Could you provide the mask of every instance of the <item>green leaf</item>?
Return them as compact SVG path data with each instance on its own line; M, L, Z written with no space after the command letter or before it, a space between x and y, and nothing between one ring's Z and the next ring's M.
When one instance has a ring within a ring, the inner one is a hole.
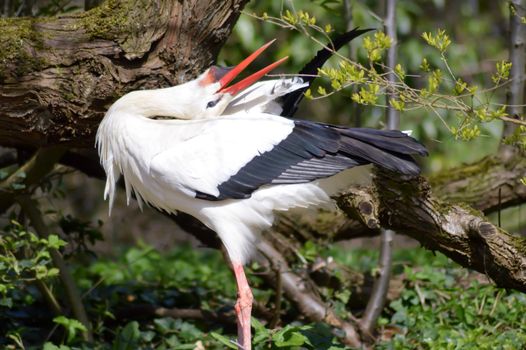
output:
M25 184L19 183L12 183L11 186L12 189L15 190L21 190L26 188Z
M291 326L289 325L284 328L275 334L272 338L274 342L274 345L278 347L282 347L301 346L305 344L310 344L308 338L300 332L300 327Z
M194 339L198 339L202 337L202 332L194 325L188 322L181 322L178 324L179 336L180 338L185 341L193 341Z
M49 342L46 342L43 347L43 350L68 350L72 349L68 346L64 345L57 346Z
M252 341L254 345L261 343L270 338L270 330L266 329L264 325L255 318L252 317L251 322L253 329L254 327L255 333Z
M496 73L492 76L492 80L496 85L500 83L501 81L506 80L509 78L510 71L512 66L512 63L503 60L496 63Z
M66 245L67 243L58 236L54 234L52 234L48 236L47 241L47 246L50 248L57 249L57 250Z
M423 39L431 46L435 47L436 48L442 53L444 53L451 43L451 41L446 33L446 31L442 29L438 29L435 35L431 34L432 33L424 32L422 35Z
M4 297L0 299L0 306L3 306L8 308L12 308L13 306L13 302L12 298L8 297Z
M138 348L139 339L141 335L139 329L139 325L137 321L132 321L127 324L117 335L114 343L112 349L115 350L133 350Z
M339 300L345 304L347 304L351 296L351 291L349 290L342 290L344 291L340 291L335 294L336 299L338 299Z
M220 334L215 332L211 332L210 334L213 338L217 340L224 345L231 349L233 349L237 350L237 346L230 341L230 339Z
M77 333L77 331L86 332L87 330L85 326L79 321L75 319L71 319L64 316L58 316L53 319L53 321L57 324L62 325L66 330L68 337L67 341L68 343L72 341L76 338L75 337Z
M36 266L35 267L35 274L37 279L43 279L48 276L48 270L46 266L42 265L38 265Z
M175 320L171 318L167 317L163 318L159 318L154 320L155 327L157 331L158 332L164 335L174 331L176 329Z

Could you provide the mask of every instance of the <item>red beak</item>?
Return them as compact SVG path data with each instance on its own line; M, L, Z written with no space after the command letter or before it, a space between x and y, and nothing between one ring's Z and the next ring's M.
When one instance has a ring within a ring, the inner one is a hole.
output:
M261 47L232 69L219 80L220 84L220 89L216 92L227 93L233 96L245 89L260 79L266 74L284 62L289 57L285 57L273 63L233 85L228 87L226 85L236 78L241 72L275 41L274 39Z

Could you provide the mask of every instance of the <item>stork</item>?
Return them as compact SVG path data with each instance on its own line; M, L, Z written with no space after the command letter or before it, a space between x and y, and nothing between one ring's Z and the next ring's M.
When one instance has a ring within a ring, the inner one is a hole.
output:
M361 165L372 164L404 174L415 175L420 171L412 155L426 155L425 146L401 132L339 126L285 118L280 114L290 114L308 83L299 78L257 81L287 58L279 60L233 85L227 85L269 46L271 41L256 51L231 70L212 66L194 80L169 88L133 91L119 98L108 110L97 131L96 142L102 165L107 175L104 197L109 200L110 214L115 197L117 180L123 175L127 202L134 194L141 208L146 203L168 213L184 212L193 216L217 233L225 247L233 269L238 289L238 299L235 306L238 325L238 348L251 350L250 318L252 303L252 294L243 269L244 264L250 259L259 234L272 225L275 211L324 205L331 202L331 197L349 186L353 181L348 169ZM292 104L289 97L296 93ZM355 31L354 37L365 31Z

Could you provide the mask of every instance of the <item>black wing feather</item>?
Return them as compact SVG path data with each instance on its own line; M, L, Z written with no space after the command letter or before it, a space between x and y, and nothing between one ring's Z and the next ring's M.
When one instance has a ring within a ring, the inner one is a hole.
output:
M334 175L346 169L361 165L372 163L387 169L405 174L414 175L418 174L420 170L411 155L416 154L424 155L428 153L424 146L414 139L398 131L357 128L346 128L308 121L295 120L293 131L271 150L256 156L229 179L218 186L219 195L215 196L200 192L196 193L197 198L209 200L240 199L249 198L252 193L262 186L272 184L291 184L304 183Z
M255 157L230 178L218 186L219 195L215 196L197 191L196 198L215 201L229 199L242 199L249 198L253 192L262 186L270 184L298 184L332 176L346 169L372 163L384 168L405 174L416 175L421 171L412 156L413 154L427 155L427 149L414 139L399 131L358 128L351 128L299 120L294 120L295 126L292 132L271 150ZM295 113L307 87L283 96L276 100L282 107L282 116L290 117ZM298 73L313 76L303 78L310 85L318 71L333 53L324 48ZM332 47L336 52L346 43L371 29L360 30L356 28L339 36L332 41Z

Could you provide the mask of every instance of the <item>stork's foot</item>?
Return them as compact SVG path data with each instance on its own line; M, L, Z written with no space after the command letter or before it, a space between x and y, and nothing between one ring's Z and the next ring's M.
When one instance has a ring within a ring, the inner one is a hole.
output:
M243 269L243 265L238 263L232 263L236 279L238 291L238 297L235 308L237 318L238 334L238 350L251 350L251 312L253 300L253 296L245 275Z

